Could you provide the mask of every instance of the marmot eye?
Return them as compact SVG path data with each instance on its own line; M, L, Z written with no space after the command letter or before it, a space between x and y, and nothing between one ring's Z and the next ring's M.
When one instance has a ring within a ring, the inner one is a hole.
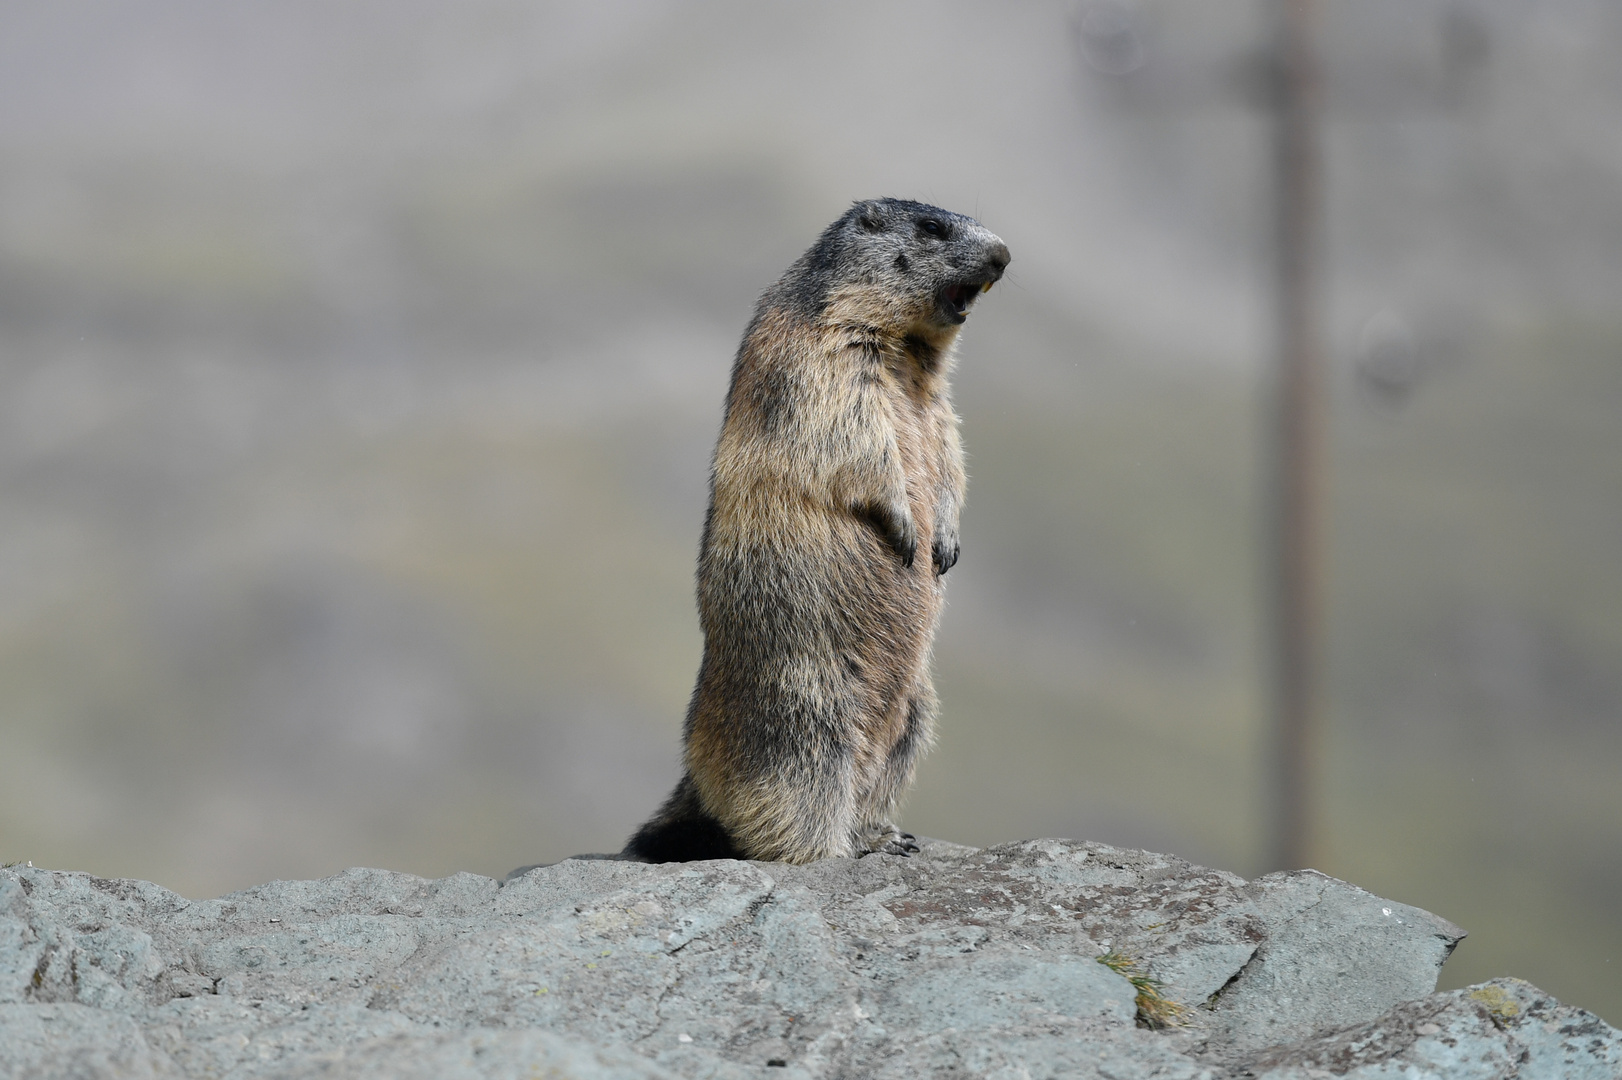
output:
M947 233L947 226L938 220L926 218L920 221L919 226L920 231L934 237L945 237Z

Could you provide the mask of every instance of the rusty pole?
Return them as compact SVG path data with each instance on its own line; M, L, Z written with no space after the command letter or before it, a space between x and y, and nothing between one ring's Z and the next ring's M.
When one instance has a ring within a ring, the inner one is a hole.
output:
M1314 0L1275 0L1274 155L1277 351L1269 506L1273 736L1271 869L1307 867L1314 853L1315 753L1321 655L1321 543L1324 405L1319 294L1322 199L1322 168L1317 133L1322 83L1313 44Z

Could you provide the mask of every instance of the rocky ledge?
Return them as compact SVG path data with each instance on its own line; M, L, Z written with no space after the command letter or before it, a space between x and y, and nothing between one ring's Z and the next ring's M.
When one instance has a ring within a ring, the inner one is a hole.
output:
M881 855L802 866L727 861L654 866L586 856L495 880L464 873L440 880L359 868L321 881L277 882L210 901L190 901L149 883L14 866L0 872L0 1077L460 1078L869 1077L1307 1078L1311 1077L1622 1078L1622 1032L1515 979L1434 994L1437 972L1464 931L1437 917L1310 871L1246 880L1162 855L1061 840L1038 840L980 850L931 841L911 860Z

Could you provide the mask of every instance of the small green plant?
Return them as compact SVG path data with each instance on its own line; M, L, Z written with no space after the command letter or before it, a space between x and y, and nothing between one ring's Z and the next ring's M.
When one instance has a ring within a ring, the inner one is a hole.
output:
M1095 958L1098 962L1128 980L1136 991L1135 1000L1137 1007L1136 1019L1140 1026L1154 1030L1186 1025L1190 1018L1187 1007L1164 996L1162 983L1140 970L1136 960L1112 949Z

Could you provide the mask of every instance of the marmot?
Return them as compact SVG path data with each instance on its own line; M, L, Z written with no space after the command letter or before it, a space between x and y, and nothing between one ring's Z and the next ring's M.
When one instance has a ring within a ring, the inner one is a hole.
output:
M761 297L736 357L711 472L711 495L699 555L698 598L705 650L684 728L685 774L666 803L627 843L626 857L658 862L730 857L799 862L878 851L905 855L919 849L890 819L932 734L936 700L927 667L944 592L939 578L956 563L965 478L956 418L947 395L952 346L974 300L1001 277L1011 258L1005 243L971 218L912 201L881 199L856 203Z

